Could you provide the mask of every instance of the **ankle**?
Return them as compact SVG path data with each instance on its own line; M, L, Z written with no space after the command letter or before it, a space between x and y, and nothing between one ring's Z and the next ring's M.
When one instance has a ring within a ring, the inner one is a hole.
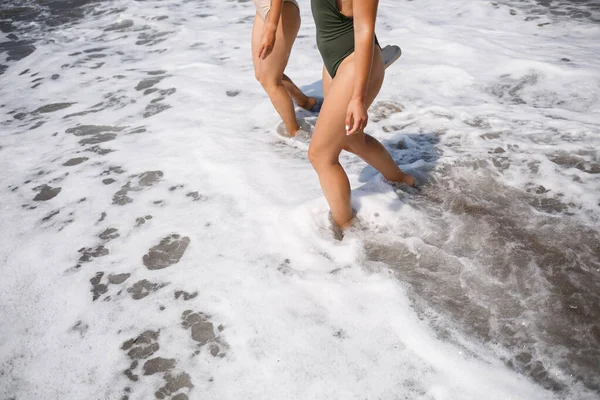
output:
M303 102L298 102L298 105L302 108L308 110L312 109L312 108L317 102L318 101L314 98L310 97L306 97L306 100L302 101Z
M384 177L388 182L395 183L405 183L410 186L414 186L416 182L416 178L413 176L409 174L405 173L401 171L399 171L390 177Z
M290 127L286 125L286 128L290 135L292 136L296 136L296 135L300 130L301 129L299 125L296 123L295 127Z

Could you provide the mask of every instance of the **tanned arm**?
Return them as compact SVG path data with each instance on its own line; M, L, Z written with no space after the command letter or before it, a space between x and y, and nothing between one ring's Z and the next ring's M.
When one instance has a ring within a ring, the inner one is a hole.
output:
M279 23L283 7L283 0L271 0L271 8L266 18L260 46L261 46L258 55L259 59L265 59L270 54L273 49L275 42L277 28Z
M378 0L353 0L353 7L354 32L355 42L354 56L355 80L353 94L347 112L346 124L348 128L347 134L351 134L362 131L366 125L368 118L365 105L367 88L370 76L372 60L373 61L375 24L378 4Z

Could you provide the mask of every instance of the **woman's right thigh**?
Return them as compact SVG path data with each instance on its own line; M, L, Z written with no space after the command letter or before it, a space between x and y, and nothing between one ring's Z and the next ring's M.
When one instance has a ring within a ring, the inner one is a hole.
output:
M328 92L331 85L332 79L327 70L325 66L326 65L323 65L322 74L322 85L323 97L326 97Z
M335 79L334 77L328 86L323 78L325 99L316 124L309 150L309 156L313 161L318 157L324 157L329 162L336 161L342 149L350 142L356 143L364 140L364 132L346 136L345 123L347 108L353 94L355 78L354 53L339 66ZM366 106L369 107L376 97L382 85L384 74L383 62L380 54L376 53L373 58L373 63L367 89ZM325 94L326 85L327 87L327 93ZM323 74L327 73L326 69Z
M267 79L272 79L281 80L289 59L290 53L300 27L300 16L298 8L293 4L288 2L284 2L281 18L277 28L275 44L271 53L266 59L262 60L258 58L258 53L264 27L264 22L260 16L256 14L252 34L252 51L255 73L259 81Z

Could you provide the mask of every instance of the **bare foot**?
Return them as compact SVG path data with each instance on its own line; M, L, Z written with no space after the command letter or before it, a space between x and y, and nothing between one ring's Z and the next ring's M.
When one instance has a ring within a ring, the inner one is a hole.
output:
M412 175L404 173L403 174L403 179L399 182L401 182L405 183L411 187L415 187L416 185L416 178Z
M415 187L417 182L415 177L409 174L405 173L399 168L398 168L396 173L394 175L393 179L389 179L385 177L384 176L384 180L388 183L392 185L406 184L410 187Z
M392 180L384 179L387 183L391 185L396 193L399 193L399 191L406 192L410 194L419 194L421 191L420 187L418 186L416 178L412 175L399 171L400 175L395 177L396 179Z
M300 107L306 110L312 112L317 113L319 112L323 102L323 99L321 98L307 97L307 102L303 104L299 104Z

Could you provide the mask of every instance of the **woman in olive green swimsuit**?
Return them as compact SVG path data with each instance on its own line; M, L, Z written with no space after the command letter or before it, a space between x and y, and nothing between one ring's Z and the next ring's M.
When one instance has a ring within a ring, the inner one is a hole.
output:
M316 27L317 45L324 61L323 78L323 91L325 99L317 121L308 152L309 158L318 175L322 189L330 207L335 221L342 229L351 223L353 216L350 198L350 186L347 175L339 162L339 156L342 150L354 153L376 169L389 181L414 186L415 180L413 176L404 173L396 164L386 149L375 138L363 132L368 120L367 110L380 90L384 77L384 63L374 32L378 0L312 0L311 5Z

